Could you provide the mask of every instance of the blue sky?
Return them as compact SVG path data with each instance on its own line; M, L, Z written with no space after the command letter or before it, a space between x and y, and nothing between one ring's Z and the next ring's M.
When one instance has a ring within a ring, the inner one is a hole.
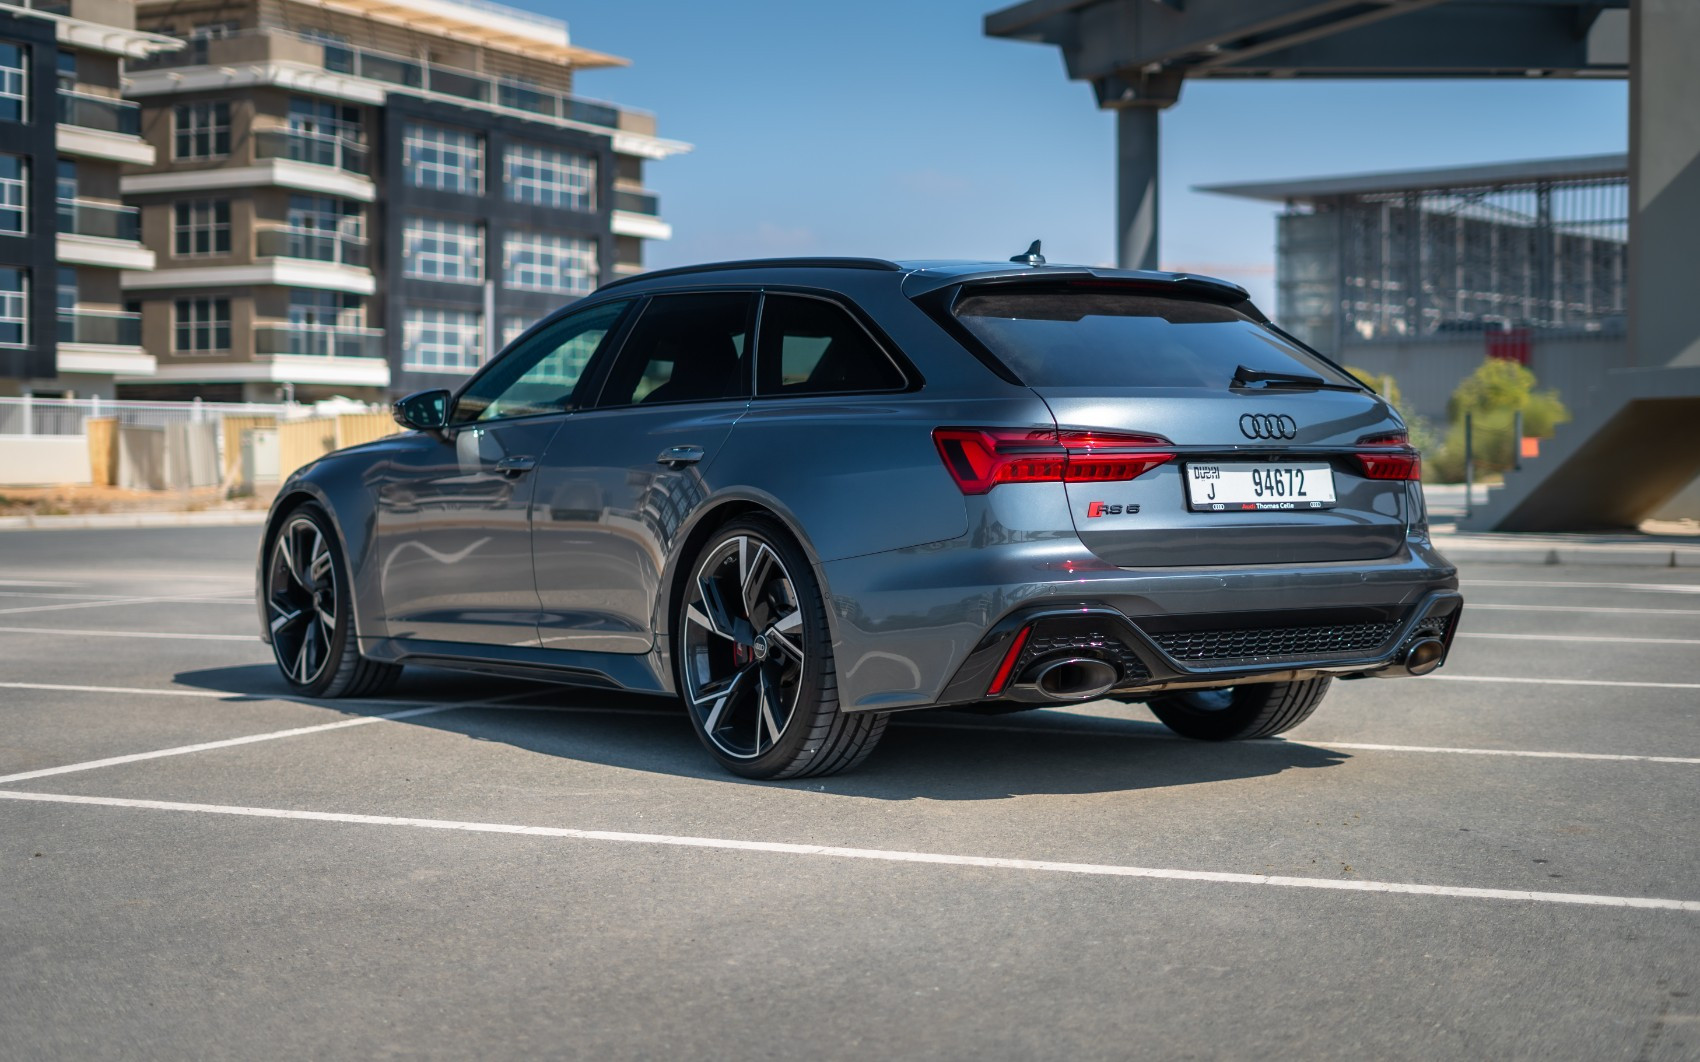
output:
M1114 258L1113 116L1095 109L1088 86L1066 80L1057 48L984 38L980 21L998 0L864 0L829 4L811 0L606 0L600 3L509 0L568 21L575 43L631 58L630 68L581 73L577 93L657 112L662 135L695 143L693 153L650 164L647 178L676 234L671 242L650 244L647 264L658 267L714 259L795 254L1005 258L1041 237L1051 260L1106 264ZM1244 283L1263 304L1271 303L1274 207L1190 191L1192 185L1618 151L1627 143L1626 83L1570 81L1338 81L1289 83L1195 82L1162 118L1161 258L1163 266L1212 272Z

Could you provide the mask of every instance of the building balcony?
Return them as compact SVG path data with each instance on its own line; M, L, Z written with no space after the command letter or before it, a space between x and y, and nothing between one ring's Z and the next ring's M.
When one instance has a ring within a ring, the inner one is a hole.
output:
M263 159L274 159L326 167L352 174L367 176L370 172L369 149L345 138L287 130L262 130L254 133L255 157Z
M125 100L61 89L58 93L59 106L58 122L62 125L132 137L140 136L140 114L138 105Z
M634 214L654 217L659 215L659 197L653 193L615 189L613 199L613 209Z
M383 329L339 327L290 323L286 324L258 324L255 328L255 353L262 355L289 355L340 358L384 358L383 343L384 333Z
M86 309L59 309L57 317L57 342L62 345L138 348L141 344L141 314L133 312Z
M282 258L299 259L364 269L368 268L368 247L366 238L323 231L282 228L263 230L256 234L256 256L263 258Z
M138 208L73 199L59 199L58 204L58 231L63 234L73 234L112 240L138 241L140 232Z
M247 64L294 62L318 67L329 73L507 110L546 119L653 137L656 123L652 115L518 81L377 50L313 40L285 30L268 28L237 32L222 38L193 40L181 51L159 54L127 65L131 74L196 67L228 68ZM146 77L133 86L133 95L152 95L182 90L180 80L154 84ZM329 91L322 83L315 91Z

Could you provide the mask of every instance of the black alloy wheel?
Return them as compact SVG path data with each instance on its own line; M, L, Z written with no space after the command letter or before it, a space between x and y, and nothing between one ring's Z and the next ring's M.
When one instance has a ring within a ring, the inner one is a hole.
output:
M701 551L683 597L677 632L679 686L699 737L714 757L731 771L751 778L782 778L833 773L859 764L884 733L885 714L840 712L824 605L805 556L780 527L767 519L740 520L721 530Z
M312 697L366 696L381 691L394 683L401 670L400 666L364 659L357 650L348 618L351 599L339 543L322 508L308 503L289 513L270 545L266 568L265 597L270 638L276 661L287 682L298 693Z

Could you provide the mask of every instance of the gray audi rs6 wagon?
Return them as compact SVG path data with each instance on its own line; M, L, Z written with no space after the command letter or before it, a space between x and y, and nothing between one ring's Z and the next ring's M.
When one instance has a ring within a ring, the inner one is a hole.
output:
M1423 675L1444 663L1461 609L1455 569L1430 544L1416 453L1395 410L1347 373L1270 323L1234 284L1195 275L1046 265L1035 249L1008 262L902 262L844 258L725 262L622 278L539 322L458 389L414 393L394 406L406 433L329 454L288 477L269 515L258 568L260 626L289 685L312 698L373 695L410 663L681 697L703 746L728 770L754 779L823 775L856 766L875 748L892 711L947 706L999 711L1104 699L1143 703L1174 732L1207 741L1276 735L1307 718L1335 679Z

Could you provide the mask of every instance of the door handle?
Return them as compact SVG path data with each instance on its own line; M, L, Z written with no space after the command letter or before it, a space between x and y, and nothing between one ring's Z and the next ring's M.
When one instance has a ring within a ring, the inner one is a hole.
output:
M705 452L703 447L694 445L681 445L671 447L663 451L657 458L657 463L668 465L676 468L695 463L703 459Z
M534 456L508 456L498 460L495 465L495 470L503 475L510 477L517 477L535 468L537 461Z

